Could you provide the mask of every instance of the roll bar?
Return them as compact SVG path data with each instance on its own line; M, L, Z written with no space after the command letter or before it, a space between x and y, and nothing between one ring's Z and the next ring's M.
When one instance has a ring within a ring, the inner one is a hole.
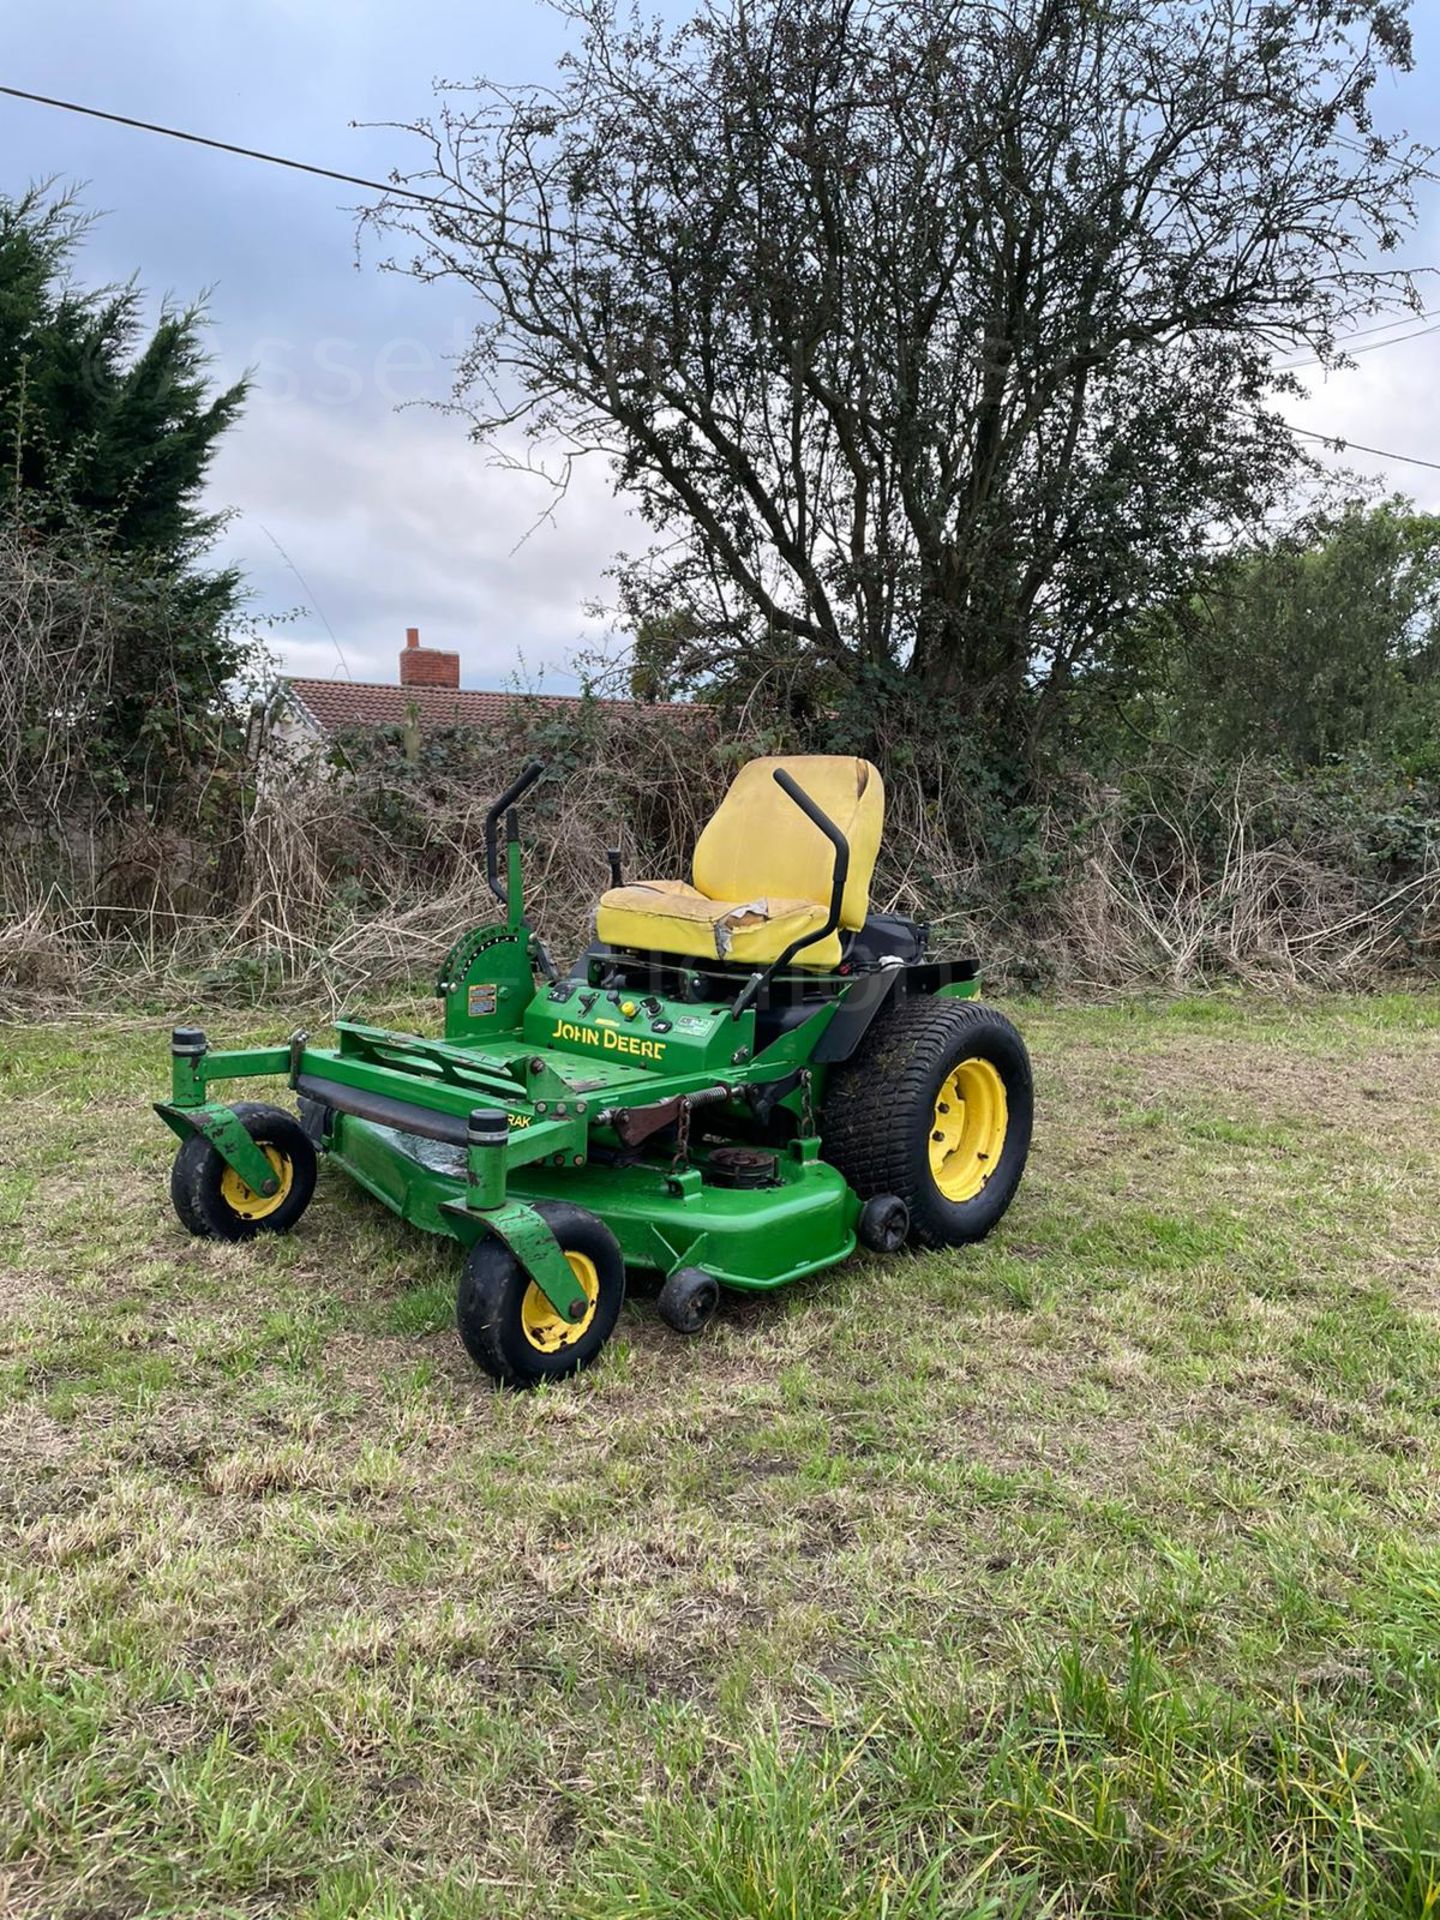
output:
M822 927L795 940L766 968L752 975L731 1009L732 1018L738 1019L756 999L769 979L786 966L805 948L828 938L839 927L848 875L850 855L847 838L783 767L772 770L775 782L830 842L835 853L830 902L826 920Z

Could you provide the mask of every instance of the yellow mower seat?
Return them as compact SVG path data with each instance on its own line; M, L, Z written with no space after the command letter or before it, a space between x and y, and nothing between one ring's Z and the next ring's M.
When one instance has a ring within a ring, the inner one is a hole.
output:
M870 884L883 830L884 792L879 772L867 761L847 756L796 756L753 760L742 769L696 843L692 884L677 880L642 881L609 890L602 896L597 914L597 938L610 945L702 959L764 965L778 958L796 938L826 924L832 887L835 855L830 843L773 781L774 770L782 767L846 835L851 851L841 916L843 930L859 929L868 914ZM842 949L839 932L797 954L795 965L823 970L839 964Z

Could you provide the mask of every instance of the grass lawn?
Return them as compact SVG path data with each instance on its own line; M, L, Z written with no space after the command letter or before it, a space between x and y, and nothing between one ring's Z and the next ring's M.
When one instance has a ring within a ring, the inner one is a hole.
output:
M570 1386L528 1397L495 1394L452 1333L455 1249L424 1242L335 1176L293 1236L235 1248L189 1240L168 1210L169 1137L146 1108L167 1084L166 1024L147 1017L0 1033L0 1912L32 1920L289 1915L311 1920L471 1920L484 1915L860 1920L861 1915L1440 1915L1440 998L1294 1006L1227 997L1163 1007L1017 1010L1035 1056L1040 1113L1030 1175L994 1242L959 1255L856 1262L776 1297L731 1301L702 1340L679 1340L638 1297L597 1369ZM284 1029L209 1013L217 1044Z

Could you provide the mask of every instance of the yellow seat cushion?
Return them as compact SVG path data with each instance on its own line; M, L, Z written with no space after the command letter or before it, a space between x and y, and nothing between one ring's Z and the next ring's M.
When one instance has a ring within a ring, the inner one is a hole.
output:
M709 960L722 960L763 965L779 957L798 936L824 926L826 909L806 900L763 898L746 902L714 900L682 881L636 882L604 893L599 904L596 928L598 938L607 944ZM841 958L839 934L833 934L799 956L810 966L834 966Z
M797 937L825 925L833 883L834 852L830 843L774 781L774 770L782 767L847 836L851 860L842 904L841 927L851 931L862 925L869 911L869 889L883 829L884 792L880 774L870 763L851 756L814 756L757 758L741 770L695 846L693 884L675 880L640 882L606 892L597 912L597 936L608 944L694 957L764 965L778 958ZM796 966L826 968L839 964L842 950L838 932L797 954Z

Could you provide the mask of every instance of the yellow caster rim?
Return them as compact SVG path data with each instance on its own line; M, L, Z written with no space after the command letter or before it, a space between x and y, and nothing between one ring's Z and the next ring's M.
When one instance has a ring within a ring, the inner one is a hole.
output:
M929 1161L932 1177L943 1198L953 1203L968 1201L980 1192L997 1167L1003 1148L1009 1119L1004 1083L998 1070L989 1060L973 1057L960 1063L943 1083L936 1098L929 1143Z
M533 1280L528 1283L521 1305L521 1322L526 1341L539 1352L551 1353L576 1344L594 1321L599 1296L599 1274L595 1263L583 1253L567 1250L565 1256L587 1300L587 1311L580 1320L571 1321L560 1314Z
M241 1218L253 1221L263 1219L275 1213L285 1202L293 1186L294 1170L292 1161L276 1147L258 1142L280 1183L276 1192L268 1196L259 1194L247 1185L228 1164L222 1174L220 1188L222 1198L231 1211Z

